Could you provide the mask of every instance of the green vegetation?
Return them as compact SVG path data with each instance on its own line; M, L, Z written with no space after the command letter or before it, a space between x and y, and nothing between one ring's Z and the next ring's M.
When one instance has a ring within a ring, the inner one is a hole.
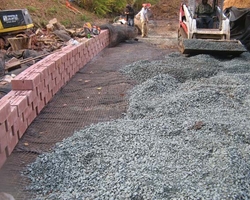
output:
M40 20L36 21L35 24L37 27L46 27L46 26L48 23L49 22L45 20L40 18Z
M63 25L66 27L70 27L72 24L70 20L68 19L64 19L66 20L62 20L61 23Z
M81 14L83 15L78 16L78 19L81 21L91 21L91 18L86 15L85 15Z
M38 9L32 6L27 6L28 11L31 13L35 13Z
M53 6L54 7L51 7L46 10L46 14L51 15L55 14L59 11L57 11L57 7Z
M108 15L113 15L111 14L117 15L117 13L121 13L124 9L126 5L126 4L130 3L137 11L141 9L143 3L147 2L148 3L155 4L160 1L158 0L147 0L149 1L141 0L126 0L128 1L120 0L78 0L74 2L76 3L81 7L91 12L94 12L96 15L104 17Z

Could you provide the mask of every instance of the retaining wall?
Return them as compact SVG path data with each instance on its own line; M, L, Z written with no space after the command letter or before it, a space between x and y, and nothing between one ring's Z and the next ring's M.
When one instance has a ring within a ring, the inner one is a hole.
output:
M95 56L106 47L109 45L109 34L108 30L103 30L100 34L95 37L86 40L76 45L68 45L61 50L50 55L38 62L34 64L16 76L11 82L12 90L6 95L0 99L0 168L1 168L14 149L16 145L25 132L28 127L36 117L61 87L65 85L76 72L83 67Z

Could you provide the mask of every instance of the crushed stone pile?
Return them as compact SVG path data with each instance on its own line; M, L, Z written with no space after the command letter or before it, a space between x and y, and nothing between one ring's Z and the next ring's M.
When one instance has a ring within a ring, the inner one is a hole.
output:
M244 53L238 58L218 58L207 55L199 55L191 57L186 57L178 53L173 53L166 56L165 60L135 62L122 68L121 73L138 81L138 85L133 88L128 94L129 108L124 118L108 122L95 124L77 132L72 136L57 144L54 149L39 156L34 163L30 164L23 173L32 183L26 188L37 194L36 199L127 199L134 200L169 199L250 199L250 193L250 89L250 53Z

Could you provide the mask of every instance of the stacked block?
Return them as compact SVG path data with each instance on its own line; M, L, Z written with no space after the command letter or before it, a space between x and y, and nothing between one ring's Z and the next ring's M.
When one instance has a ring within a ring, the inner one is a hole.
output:
M46 105L60 89L63 86L68 82L77 71L85 65L102 50L109 45L109 34L108 30L103 30L99 35L90 39L86 39L77 45L69 45L56 52L31 66L27 69L16 76L12 81L12 90L0 100L0 168L1 168L14 149L16 145L25 132L28 127Z

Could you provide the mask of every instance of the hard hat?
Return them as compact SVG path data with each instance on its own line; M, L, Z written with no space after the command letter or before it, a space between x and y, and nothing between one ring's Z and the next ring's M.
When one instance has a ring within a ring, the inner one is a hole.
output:
M151 4L149 3L143 3L142 6L145 7L146 6L147 7L151 7Z

